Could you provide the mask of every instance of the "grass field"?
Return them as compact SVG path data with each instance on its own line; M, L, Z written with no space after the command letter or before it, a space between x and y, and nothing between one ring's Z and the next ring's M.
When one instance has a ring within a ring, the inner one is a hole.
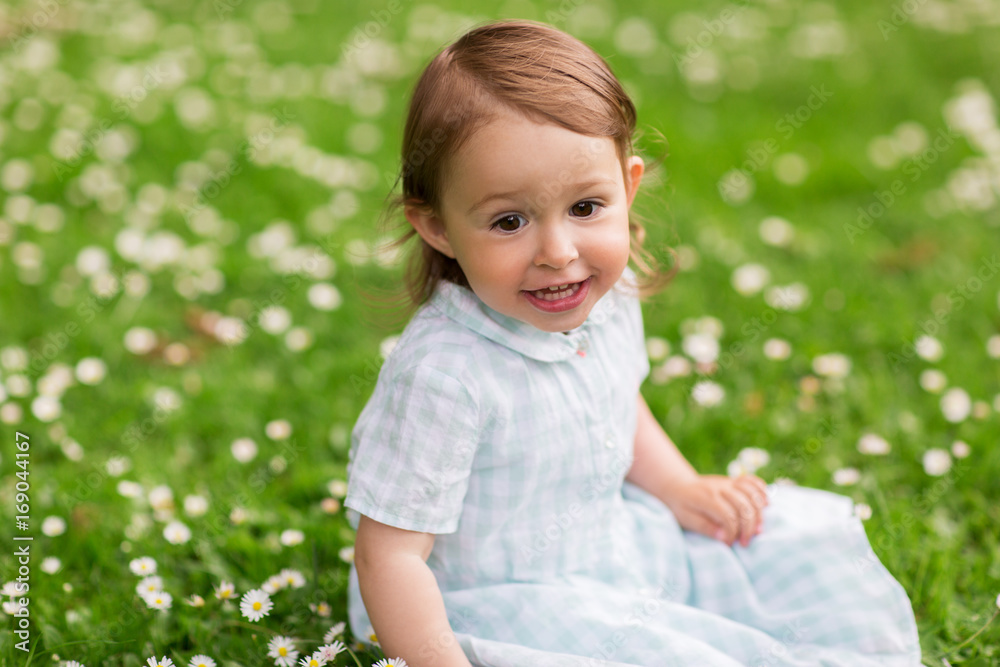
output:
M362 294L399 283L399 258L376 250L386 236L374 223L395 179L407 95L424 62L476 21L510 16L547 21L583 39L606 57L637 103L642 134L637 145L651 165L635 207L646 217L650 249L664 259L673 247L680 269L669 288L643 305L653 371L643 394L674 440L700 472L723 473L741 461L764 477L840 492L858 502L875 552L912 597L927 665L1000 665L1000 623L993 623L1000 591L1000 419L1000 3L982 2L818 3L509 2L432 4L299 1L49 2L0 5L0 525L0 582L16 581L18 548L30 544L29 653L20 650L13 583L4 589L0 659L4 665L144 665L154 654L185 667L199 653L222 665L272 665L266 646L277 635L293 636L305 657L346 614L345 590L354 535L341 509L351 426L371 393L387 344L402 327L373 312ZM155 610L139 595L131 561L151 556L172 605ZM285 583L272 583L273 610L255 623L241 615L239 598L289 568ZM361 649L347 627L336 664L368 665L383 656ZM235 600L214 595L223 581L233 583Z

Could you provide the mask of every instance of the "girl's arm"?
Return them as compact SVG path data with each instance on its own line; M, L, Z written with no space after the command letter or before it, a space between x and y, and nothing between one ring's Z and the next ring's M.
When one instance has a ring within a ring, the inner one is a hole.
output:
M361 514L355 545L355 562L362 598L378 640L386 657L403 659L411 667L437 666L446 667L472 667L458 644L447 618L442 597L436 581L426 562L434 543L434 535L401 529L383 524Z
M717 475L700 475L683 456L655 419L641 394L638 398L637 424L634 448L634 460L626 479L658 498L672 511L682 527L722 540L731 546L738 536L743 546L747 546L751 538L761 530L761 511L767 503L766 484L756 476L744 475L734 479Z

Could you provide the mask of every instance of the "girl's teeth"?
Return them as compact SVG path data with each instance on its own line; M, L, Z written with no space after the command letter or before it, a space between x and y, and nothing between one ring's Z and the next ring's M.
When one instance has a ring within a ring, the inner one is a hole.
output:
M535 297L547 301L552 301L565 298L575 294L578 290L581 284L577 283L546 288L532 292Z

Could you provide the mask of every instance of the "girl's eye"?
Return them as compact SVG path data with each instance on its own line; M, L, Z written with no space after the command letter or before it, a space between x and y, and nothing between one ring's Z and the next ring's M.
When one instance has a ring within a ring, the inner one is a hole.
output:
M573 205L572 212L580 217L588 217L596 212L599 206L596 202L590 201L582 201Z
M492 224L491 229L498 229L502 232L514 232L521 228L523 219L520 215L512 214L501 218Z

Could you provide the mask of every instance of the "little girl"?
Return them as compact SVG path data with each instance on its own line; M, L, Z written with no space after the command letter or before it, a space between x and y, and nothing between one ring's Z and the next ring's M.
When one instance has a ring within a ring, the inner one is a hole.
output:
M797 487L768 487L756 476L698 475L659 426L638 390L649 370L637 293L656 284L657 275L641 250L642 228L628 217L645 165L631 150L636 121L634 106L604 61L583 43L543 23L513 21L486 24L467 33L432 59L415 88L405 128L400 202L419 245L408 286L418 309L385 364L353 434L346 506L358 533L349 585L349 617L355 634L366 638L373 629L385 655L402 657L411 667L565 665L855 667L921 664L914 616L905 592L875 557L848 497Z

